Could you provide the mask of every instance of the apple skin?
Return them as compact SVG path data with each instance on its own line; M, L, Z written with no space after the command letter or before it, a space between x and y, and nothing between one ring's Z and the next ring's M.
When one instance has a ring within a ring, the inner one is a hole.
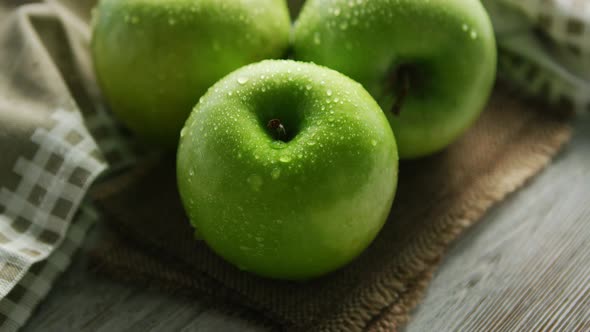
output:
M116 116L134 132L148 142L171 148L176 148L180 129L200 96L219 79L241 66L264 59L281 57L287 49L291 24L286 3L281 0L243 0L239 1L195 0L101 0L94 11L91 49L100 86Z
M385 112L396 136L400 158L416 158L436 152L446 147L461 135L476 119L487 102L495 79L496 65L496 45L491 23L485 10L479 0L367 0L361 1L339 0L330 1L308 0L294 26L294 53L297 60L310 61L339 71L359 82L373 95ZM390 86L393 74L402 64L411 67L407 92L398 116L391 111L402 81L398 79L394 87Z
M365 249L379 231L387 218L393 199L397 182L398 162L395 140L386 118L376 102L361 85L333 70L312 64L285 60L267 60L235 71L211 87L194 109L182 130L177 157L178 186L184 206L197 234L217 253L241 269L266 277L295 280L312 278L329 272L349 262ZM277 140L266 124L273 119L280 119L290 139L286 142Z

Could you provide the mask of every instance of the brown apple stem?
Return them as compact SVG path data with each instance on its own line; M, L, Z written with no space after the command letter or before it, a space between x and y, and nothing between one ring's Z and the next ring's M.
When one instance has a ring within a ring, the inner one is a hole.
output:
M267 128L271 131L273 135L276 140L286 141L287 135L286 129L280 120L281 119L272 119L267 123Z
M394 82L392 83L396 86L395 97L395 101L392 106L391 111L394 115L399 116L401 113L402 107L406 98L409 93L410 87L410 74L408 70L403 67L399 67L396 73L393 77Z

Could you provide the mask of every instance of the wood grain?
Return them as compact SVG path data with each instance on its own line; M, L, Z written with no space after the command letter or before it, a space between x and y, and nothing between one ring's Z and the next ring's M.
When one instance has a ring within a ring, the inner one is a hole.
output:
M434 279L423 302L415 312L405 331L590 331L590 117L578 120L573 141L552 165L526 187L510 197L460 239L450 251ZM87 270L85 255L76 256L74 265L55 286L49 297L40 307L23 331L261 331L262 328L220 313L180 294L175 296L97 277ZM94 235L101 235L99 226Z
M412 322L406 332L423 331L477 331L481 330L502 331L590 331L590 119L583 119L576 127L576 132L573 142L539 178L495 209L478 225L462 238L450 252L430 286L427 296L416 311Z

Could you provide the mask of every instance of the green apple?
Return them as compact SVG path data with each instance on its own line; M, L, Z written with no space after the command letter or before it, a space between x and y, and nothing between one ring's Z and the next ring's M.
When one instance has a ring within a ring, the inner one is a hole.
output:
M294 33L294 53L297 60L311 61L337 70L360 82L376 99L386 114L396 136L401 158L412 158L424 156L443 149L457 138L471 125L481 112L489 96L495 78L496 60L496 48L494 35L488 15L479 0L308 0L295 24Z
M134 132L149 142L170 147L176 147L180 130L192 108L203 93L219 79L241 66L264 59L281 57L288 47L290 22L287 6L284 0L238 0L230 1L208 0L101 0L95 10L93 20L92 52L99 83L115 115Z
M285 279L306 279L324 274L345 264L358 255L374 238L386 220L396 189L398 164L395 140L386 118L376 102L360 84L335 71L312 64L285 60L267 60L235 71L211 87L194 109L181 132L177 158L178 185L184 206L197 233L215 252L242 269L262 276Z

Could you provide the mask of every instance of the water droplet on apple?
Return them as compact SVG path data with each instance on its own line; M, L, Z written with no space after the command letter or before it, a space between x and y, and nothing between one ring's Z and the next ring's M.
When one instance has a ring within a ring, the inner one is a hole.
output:
M278 150L283 149L287 147L287 145L285 142L278 140L274 140L270 143L270 147L273 149Z
M181 138L185 136L187 128L186 130L186 127L183 127L180 132L180 136Z
M311 140L306 143L311 146L312 146L316 144L316 142L312 140Z
M341 9L340 8L336 8L334 11L334 15L337 16L339 16L341 12Z
M244 77L239 77L237 80L238 83L242 85L247 83L249 79L250 78Z
M291 161L291 156L289 155L284 155L280 156L279 160L284 163L287 163Z
M259 191L263 183L263 179L258 175L254 174L248 177L247 181L251 188L255 191Z
M463 24L462 26L462 30L464 31L468 31L468 27L467 24Z
M176 20L174 18L170 18L168 21L169 25L174 25L176 24Z
M333 92L332 91L331 89L328 89L326 92L328 96L331 96Z
M339 26L341 30L346 30L348 26L348 23L344 22L339 25Z
M306 90L309 90L307 91L311 90L312 86L309 84L306 85Z
M314 39L313 39L315 44L317 45L321 44L321 38L319 33L317 32L315 32L314 35Z
M373 139L372 141L371 139L371 145L373 146L377 146L377 141Z
M280 177L281 171L280 169L276 168L274 169L273 169L271 173L271 177L276 180L277 179Z
M474 30L472 30L470 34L471 39L475 39L473 40L477 39L478 35L476 31Z

